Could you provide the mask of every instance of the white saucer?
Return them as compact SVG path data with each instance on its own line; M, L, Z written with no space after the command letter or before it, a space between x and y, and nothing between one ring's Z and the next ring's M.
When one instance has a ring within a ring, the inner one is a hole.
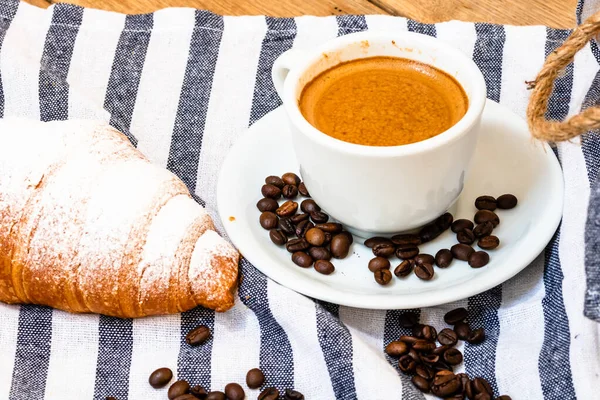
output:
M292 146L285 110L281 107L268 114L245 132L231 149L223 165L218 184L217 198L219 213L228 235L243 256L265 274L277 282L307 296L347 306L377 309L413 308L438 305L477 294L504 282L522 270L542 252L554 233L560 221L563 202L563 177L558 161L549 146L532 141L525 122L505 107L488 100L483 116L482 130L473 164L462 194L451 211L455 217L472 219L476 210L473 204L476 197L485 194L496 196L506 193L514 193L519 199L519 205L511 210L497 210L502 223L493 231L500 238L501 246L490 252L491 262L481 269L472 269L467 263L455 260L448 269L436 269L435 277L430 281L419 280L414 274L402 279L394 277L388 286L379 286L366 266L374 254L356 237L350 254L345 260L332 260L336 269L332 275L327 276L317 273L313 268L303 269L294 264L285 248L276 246L270 241L268 232L259 225L259 212L255 205L261 197L260 190L266 176L299 171ZM456 243L455 235L449 230L432 242L419 247L422 253L435 254L440 248L448 248ZM395 257L391 257L392 269L401 262Z

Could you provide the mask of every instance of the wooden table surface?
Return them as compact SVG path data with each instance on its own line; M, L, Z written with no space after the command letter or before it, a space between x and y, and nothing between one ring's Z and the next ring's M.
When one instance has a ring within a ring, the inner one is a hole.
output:
M412 18L424 22L439 22L453 19L467 21L520 25L545 25L557 28L572 28L575 24L575 11L577 0L64 0L66 2L83 6L132 14L149 12L168 7L190 7L210 10L216 13L226 15L259 15L282 16L354 14L387 14ZM39 7L47 7L52 4L63 0L24 0Z

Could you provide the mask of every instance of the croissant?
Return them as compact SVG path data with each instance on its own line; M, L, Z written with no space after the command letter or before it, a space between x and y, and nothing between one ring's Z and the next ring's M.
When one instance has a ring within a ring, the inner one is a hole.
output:
M51 122L46 123L20 120L0 120L0 300L7 303L28 303L45 305L76 313L96 313L127 318L186 311L199 305L224 312L233 305L237 281L239 253L216 232L212 220L204 208L193 200L185 184L169 171L152 164L134 147L124 135L105 124L86 121Z

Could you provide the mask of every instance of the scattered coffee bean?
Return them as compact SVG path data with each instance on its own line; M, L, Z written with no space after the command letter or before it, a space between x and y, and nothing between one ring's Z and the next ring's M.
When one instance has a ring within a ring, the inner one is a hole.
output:
M325 223L329 220L329 216L323 212L321 211L315 211L310 213L310 217L314 223L320 224Z
M442 215L436 219L436 222L439 227L442 231L442 232L445 231L450 228L453 222L453 217L451 213L447 212Z
M394 244L400 247L416 247L421 244L421 240L419 236L415 234L400 234L392 237L391 240Z
M428 340L418 340L413 344L412 348L419 352L422 352L427 353L433 351L436 347L434 343Z
M331 233L336 234L341 232L343 228L342 224L337 223L329 222L328 223L316 224L315 227L321 229L322 231Z
M312 212L316 212L321 210L321 209L314 200L310 199L305 199L307 200L302 201L300 207L303 212L309 214Z
M386 285L391 281L392 277L392 273L387 269L381 269L379 270L374 272L374 277L376 282L380 285Z
M112 396L109 396L104 399L106 400L116 400L118 399Z
M438 335L437 331L436 330L433 326L427 325L423 325L421 329L421 333L420 337L426 340L433 342L435 341Z
M432 266L435 262L435 260L433 256L429 254L423 253L421 253L414 257L415 264L432 264Z
M474 235L478 238L484 237L489 235L492 233L494 226L491 221L487 221L476 226L473 231Z
M412 329L414 327L418 325L418 317L416 314L409 312L405 312L399 316L399 323L402 328Z
M284 198L291 199L296 198L298 195L298 189L296 186L292 185L285 185L282 190L282 195Z
M466 373L459 373L457 374L456 375L458 379L459 379L461 383L461 387L460 391L466 395L468 395L469 390L471 385L470 379Z
M348 235L340 233L341 234L334 235L331 240L330 247L331 253L334 258L341 259L345 258L349 253L351 241L349 240Z
M375 272L380 270L383 269L390 269L390 261L387 259L383 257L376 257L372 259L368 262L368 267L371 272Z
M498 208L503 209L510 209L514 208L517 204L518 200L517 200L516 196L515 196L511 194L505 194L498 197L497 202Z
M291 218L280 218L278 224L278 228L281 232L287 236L291 236L295 235L295 227L291 220Z
M417 365L417 362L412 357L408 355L405 355L400 357L398 364L400 370L405 373L412 373L415 369Z
M445 351L446 351L453 346L447 345L443 345L436 347L432 352L432 354L442 356Z
M212 391L210 392L209 392L206 398L206 400L227 400L226 394L220 391Z
M372 251L375 256L388 258L394 254L396 250L394 246L387 243L382 243L375 245L372 249Z
M399 340L412 346L416 341L421 340L421 338L414 336L402 335L399 339ZM420 334L422 327L421 325L416 325L414 326L418 326L419 332Z
M419 362L420 364L420 356L418 352L414 349L412 347L409 351L408 355L414 360L417 362L417 366Z
M171 369L167 368L159 368L151 373L149 377L149 383L152 387L157 389L166 386L172 378L173 376Z
M301 180L295 173L289 172L282 175L282 180L285 184L298 186L300 184Z
M417 247L403 248L398 247L395 251L396 256L399 258L404 260L413 258L419 254L419 248Z
M433 265L428 263L423 263L425 264L421 264L415 265L415 273L417 277L423 280L430 280L434 277L434 272Z
M418 375L414 375L411 380L414 386L422 392L427 393L430 391L430 385L431 387L430 381L429 381Z
M256 205L260 212L270 211L272 212L276 210L279 206L277 201L273 199L269 198L262 198L262 199L258 201Z
M485 210L494 211L497 207L496 200L494 197L487 195L486 195L478 197L475 201L475 207L479 210Z
M453 259L452 252L448 249L440 249L436 254L435 259L435 263L438 267L442 268L446 268L449 267Z
M414 261L412 260L404 260L395 268L394 273L394 275L398 277L405 277L409 275L412 271L414 266Z
M478 252L474 252L470 255L468 263L473 268L480 268L488 264L489 262L489 254L484 251L476 251Z
M500 221L498 215L492 211L486 210L480 210L475 214L474 219L474 220L476 224L480 224L484 222L491 222L494 228L499 225Z
M475 240L475 236L472 230L471 230L467 228L457 233L457 241L460 243L471 245Z
M444 315L444 320L447 324L451 325L455 325L459 323L459 322L463 322L467 317L468 315L468 311L464 308L462 307L451 310Z
M317 228L312 228L307 231L305 235L305 238L311 245L316 246L320 246L324 244L325 238L324 232L321 229Z
M188 382L184 380L178 380L171 385L168 390L168 398L171 400L185 394L188 394L190 390L190 386Z
M246 377L246 382L247 386L251 389L256 389L262 386L265 380L265 377L263 373L260 369L256 368L255 368L248 371Z
M512 400L510 396L506 395L502 395L498 397L494 400Z
M289 217L295 214L298 208L298 203L297 203L293 201L289 200L285 202L274 212L280 217Z
M184 394L173 399L174 400L196 400L199 398L194 395L190 393L191 394ZM214 397L210 400L216 400ZM207 394L206 399L208 399L208 395ZM223 400L227 400L225 399L223 398Z
M287 251L291 253L293 253L298 251L302 251L306 250L310 248L310 244L303 238L297 238L295 239L291 239L287 242L286 247Z
M281 196L281 189L271 184L266 184L261 187L261 192L264 197L269 198L276 200L280 198Z
M376 245L380 243L386 243L393 244L391 240L387 238L383 237L374 237L367 239L364 243L365 247L372 248Z
M277 176L268 176L265 180L265 184L270 184L277 187L281 189L285 186L285 184L281 178Z
M335 267L334 266L330 261L324 260L317 260L314 265L314 269L318 272L325 275L329 275L335 271Z
M298 190L301 195L306 197L310 197L310 194L307 189L304 182L301 182L298 186Z
M466 244L456 244L451 247L451 252L454 258L455 258L462 261L468 261L471 254L473 254L474 250L472 247Z
M204 325L201 325L188 332L185 338L187 344L193 346L197 346L206 342L209 338L211 334L210 328Z
M284 396L284 400L304 400L305 398L303 394L295 390L289 389L285 389Z
M484 341L485 337L485 332L483 328L479 328L474 330L470 333L470 334L467 339L468 342L472 344L478 344Z
M281 230L273 229L269 231L269 235L272 242L277 245L280 246L284 245L287 242L288 238Z
M436 372L436 373L440 371L448 371L452 372L452 366L446 364L441 358L438 362L431 366Z
M409 349L408 345L404 342L398 341L392 341L386 346L385 350L386 354L387 354L392 357L399 357L408 353Z
M429 381L433 379L435 375L434 371L429 366L423 365L418 365L415 369L415 374Z
M500 241L498 237L493 235L488 235L490 236L485 236L479 239L478 244L477 242L478 247L479 247L485 250L491 250L495 249L499 246L500 242Z
M438 362L440 358L440 356L432 353L430 354L420 354L420 361L423 363L427 365L432 365Z
M431 390L434 395L442 397L446 397L455 394L461 387L461 383L459 379L450 371L439 371L434 378Z
M201 399L206 399L208 393L203 387L199 385L196 385L190 388L190 394L194 395L196 398Z
M436 220L427 224L421 228L419 232L419 236L422 242L422 243L426 243L438 237L443 232L440 228L436 223Z
M476 393L486 393L490 395L493 395L493 390L491 386L485 378L477 377L473 379L472 384L473 388Z
M339 235L343 235L347 237L350 244L353 244L354 240L354 238L352 234L350 232L346 231L343 231L339 233Z
M470 337L471 333L471 329L469 325L463 322L459 322L455 324L454 329L459 339L463 340L467 340Z
M328 246L330 243L332 239L332 234L328 232L324 232L324 235L325 239L323 245L324 246Z
M448 345L452 346L456 344L458 339L457 334L452 330L448 328L445 328L438 334L437 338L438 342L443 345Z
M259 217L260 224L264 229L269 230L277 228L278 222L278 218L276 214L272 212L268 211L264 211L266 212L261 213L260 218Z
M278 400L279 398L279 390L273 387L268 387L263 390L258 396L258 400Z
M328 261L332 258L330 252L327 248L323 247L311 247L308 252L309 252L310 256L315 260L324 260Z
M297 214L291 217L291 222L295 225L299 224L300 222L305 221L309 219L309 214L305 213L300 213L302 214Z
M443 356L445 362L449 364L450 365L455 365L460 364L463 360L463 356L461 352L459 350L455 348L451 348L446 351Z
M314 224L310 221L306 220L301 222L296 225L296 231L295 229L296 235L300 238L304 238L307 231L313 228Z
M420 324L416 324L412 329L412 334L413 336L418 338L422 338L422 330L424 325Z
M472 221L465 219L458 219L452 223L451 228L452 232L457 233L464 229L473 229L474 225Z
M245 393L242 387L237 383L230 383L225 386L224 392L227 399L228 400L244 400L245 398Z
M313 260L311 256L308 254L302 251L297 251L292 254L292 261L297 265L303 268L308 268L313 264Z

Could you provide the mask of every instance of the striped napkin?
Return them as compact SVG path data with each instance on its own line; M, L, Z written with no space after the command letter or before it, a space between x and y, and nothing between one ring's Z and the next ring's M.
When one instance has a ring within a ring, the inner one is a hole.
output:
M470 54L483 72L488 86L488 96L524 117L528 98L525 81L533 79L547 55L567 37L570 31L539 27L521 27L453 22L430 25L390 16L347 16L286 18L222 17L209 12L190 9L166 9L153 14L129 16L59 4L44 10L13 0L0 0L0 116L15 116L46 120L77 118L106 120L127 134L150 159L178 174L216 219L216 177L228 149L248 127L281 104L271 82L270 69L277 56L291 47L314 47L327 39L357 31L414 31L437 37ZM44 307L0 305L0 399L120 399L165 399L166 392L152 389L147 382L150 372L159 367L170 367L179 378L219 391L229 382L244 382L245 372L259 366L265 373L269 385L300 390L309 399L425 399L397 369L397 365L382 352L385 345L405 332L397 322L404 310L363 310L314 301L272 282L245 260L240 266L244 277L235 308L223 314L200 308L178 315L129 320L93 315L74 315ZM471 325L486 328L487 340L481 345L460 344L465 360L458 371L487 378L497 394L510 394L513 399L598 400L600 361L600 327L590 317L599 319L599 252L587 252L590 270L585 272L586 209L600 165L600 139L592 135L581 142L559 144L557 154L563 167L566 187L564 217L558 232L545 250L527 269L506 283L474 297L442 306L415 310L421 321L442 328L444 312L460 306L469 308ZM550 117L561 119L600 100L599 48L594 44L585 46L557 83L550 104ZM213 338L200 348L189 348L182 337L197 324L209 325ZM599 229L597 216L586 235L591 247L600 239L592 229ZM579 15L594 9L594 2L580 3ZM247 391L249 399L256 398L258 391Z

